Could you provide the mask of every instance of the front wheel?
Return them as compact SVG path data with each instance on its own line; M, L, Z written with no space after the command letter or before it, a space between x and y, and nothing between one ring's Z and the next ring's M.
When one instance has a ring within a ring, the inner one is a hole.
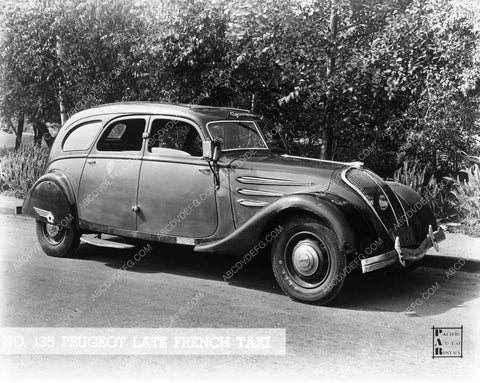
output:
M275 277L280 287L288 296L301 301L320 304L326 304L338 294L344 282L345 277L346 255L340 251L338 239L333 231L316 220L309 217L298 217L286 224L285 230L275 239L272 245L272 266Z
M49 256L58 257L64 257L72 255L76 250L79 244L80 236L77 229L73 227L65 227L60 225L56 225L36 220L36 228L37 238L43 251Z

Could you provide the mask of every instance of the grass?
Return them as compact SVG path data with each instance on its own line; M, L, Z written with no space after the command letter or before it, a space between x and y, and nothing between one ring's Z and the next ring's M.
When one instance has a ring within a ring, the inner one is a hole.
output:
M449 178L453 183L453 187L450 194L453 196L453 203L461 219L463 224L475 231L479 231L480 225L480 169L478 165L474 165L465 171L468 175L468 179L462 181L458 176L457 179Z
M440 184L433 174L428 176L430 168L428 165L421 167L416 163L405 161L402 166L394 172L394 181L407 185L421 195L425 199L437 218L445 218L455 213L455 211L449 194L451 182Z
M37 179L42 175L48 155L48 151L44 148L39 148L32 145L23 145L16 151L10 150L1 156L0 161L0 190L8 192L18 198L24 198Z
M442 221L452 221L452 216L461 226L449 228L450 231L463 233L475 237L480 237L480 169L477 164L464 171L468 174L468 180L462 181L458 176L456 179L452 177L444 177L444 181L441 185L432 173L428 178L429 166L421 167L416 164L407 161L394 173L394 180L404 184L412 188L428 201L428 203L434 212L436 217Z

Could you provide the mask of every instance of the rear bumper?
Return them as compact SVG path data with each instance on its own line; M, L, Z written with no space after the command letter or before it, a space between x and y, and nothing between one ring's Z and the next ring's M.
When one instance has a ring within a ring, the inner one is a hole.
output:
M445 232L439 227L437 231L433 231L431 225L429 227L429 233L421 244L416 249L402 248L401 249L399 237L396 237L395 242L395 249L386 253L361 260L362 273L366 273L398 263L405 267L405 261L418 261L422 259L430 248L433 247L438 251L438 242L445 240Z

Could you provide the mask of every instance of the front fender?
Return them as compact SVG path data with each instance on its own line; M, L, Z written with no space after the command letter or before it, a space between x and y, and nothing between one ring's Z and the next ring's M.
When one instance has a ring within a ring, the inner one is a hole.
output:
M27 195L22 208L22 213L44 222L69 227L76 222L77 213L75 199L71 184L67 177L61 171L55 170L45 174L37 180Z
M250 249L264 239L269 229L272 229L294 215L304 213L316 215L320 220L334 231L339 241L341 251L348 253L354 252L358 247L355 232L347 219L339 208L333 203L325 199L317 197L313 195L300 194L282 197L259 211L245 223L231 234L224 238L216 241L197 244L195 250L201 252L227 253L240 255L250 251Z
M406 225L408 219L408 225L412 227L417 242L421 242L428 233L428 228L430 224L435 232L439 228L433 212L428 204L428 200L406 185L394 182L388 182L389 187L397 194L405 210L406 219L400 222L401 226Z

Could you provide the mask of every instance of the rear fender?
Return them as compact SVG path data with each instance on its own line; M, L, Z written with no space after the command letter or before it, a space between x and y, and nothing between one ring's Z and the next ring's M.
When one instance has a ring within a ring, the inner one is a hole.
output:
M78 224L76 219L77 213L74 193L70 182L66 176L57 169L44 175L38 179L29 192L23 204L22 213L43 222L70 227Z

